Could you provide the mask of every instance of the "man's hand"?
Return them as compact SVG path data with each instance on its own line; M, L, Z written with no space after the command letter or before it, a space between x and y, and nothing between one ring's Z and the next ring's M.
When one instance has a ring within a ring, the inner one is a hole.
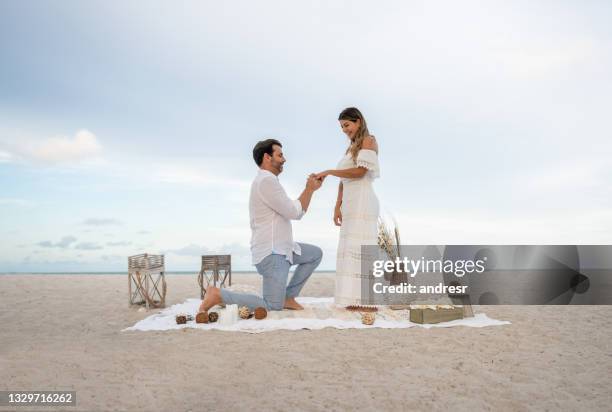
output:
M319 174L312 173L307 177L314 177L316 179L321 181L322 182L324 181L326 176L319 176Z
M315 191L319 189L322 185L323 181L323 179L319 179L314 176L316 175L310 174L307 180L306 186L306 190L307 189L314 192Z
M313 193L320 188L323 182L323 179L319 179L313 174L308 176L305 188L301 195L300 194L299 201L301 202L303 211L306 211L310 203Z

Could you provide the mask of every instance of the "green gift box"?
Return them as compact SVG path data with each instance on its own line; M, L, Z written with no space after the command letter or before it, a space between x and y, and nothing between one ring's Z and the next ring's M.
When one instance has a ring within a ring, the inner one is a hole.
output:
M440 306L435 306L429 305L424 307L411 307L410 312L410 321L414 323L425 324L432 324L450 321L464 318L464 311L462 307L456 307L448 305Z

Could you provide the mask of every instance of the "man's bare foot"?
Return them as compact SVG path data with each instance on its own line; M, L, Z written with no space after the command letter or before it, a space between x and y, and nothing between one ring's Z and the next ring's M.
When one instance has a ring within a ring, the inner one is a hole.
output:
M199 312L207 311L214 306L218 304L222 303L221 296L219 288L211 286L207 288L205 296L199 308Z
M304 310L303 306L296 302L295 298L287 298L284 303L284 309L297 310Z

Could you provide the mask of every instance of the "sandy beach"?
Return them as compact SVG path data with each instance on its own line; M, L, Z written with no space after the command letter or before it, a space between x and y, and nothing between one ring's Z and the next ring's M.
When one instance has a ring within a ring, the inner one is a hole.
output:
M161 332L121 332L155 311L144 312L127 306L127 275L1 275L0 280L0 314L3 326L0 332L0 390L76 390L78 405L64 410L95 411L169 410L180 411L244 409L284 410L448 410L609 410L612 400L609 384L612 373L612 332L609 328L612 306L477 307L496 319L512 321L511 325L483 328L403 329L280 331L252 334L187 329ZM198 296L196 276L168 275L167 306ZM333 274L316 273L301 294L316 297L333 296ZM260 285L258 276L237 273L234 283Z

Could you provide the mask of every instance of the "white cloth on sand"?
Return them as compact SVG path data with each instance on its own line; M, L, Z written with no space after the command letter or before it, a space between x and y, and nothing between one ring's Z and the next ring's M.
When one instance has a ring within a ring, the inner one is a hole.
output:
M379 308L374 325L368 326L361 323L361 315L357 312L350 312L345 309L336 306L332 297L317 298L309 297L298 297L297 301L306 308L302 311L270 311L267 318L262 320L249 319L241 320L229 326L222 326L218 323L198 324L194 320L181 325L176 324L175 315L180 314L195 314L201 302L199 299L188 299L183 303L174 305L144 319L138 322L134 326L124 329L124 331L158 331L188 328L209 329L255 333L277 330L299 330L303 329L314 330L330 327L340 329L389 328L408 328L416 326L426 328L463 326L474 327L483 327L510 324L510 322L492 319L483 313L478 313L472 318L468 318L435 324L420 325L409 321L409 310L392 310L387 307ZM219 308L213 309L219 311L224 310Z

